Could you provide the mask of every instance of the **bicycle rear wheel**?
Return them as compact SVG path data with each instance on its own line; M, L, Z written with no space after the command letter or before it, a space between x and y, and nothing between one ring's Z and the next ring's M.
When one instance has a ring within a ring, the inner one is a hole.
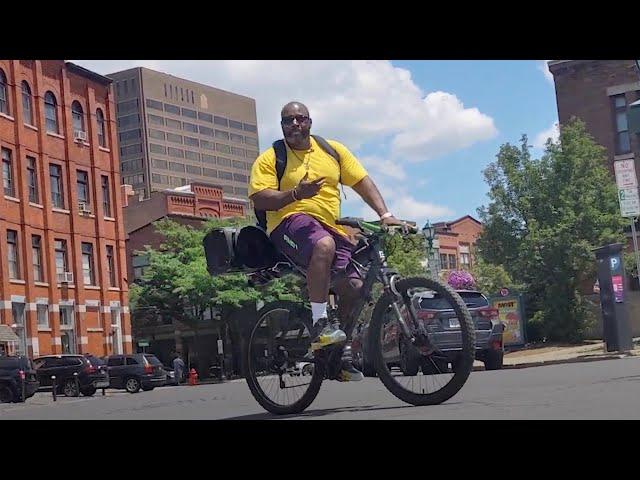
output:
M303 358L308 352L311 342L312 321L310 311L300 304L286 301L278 301L263 306L258 312L258 319L251 331L246 351L245 364L246 381L253 396L264 409L272 413L280 415L300 413L310 405L317 396L324 377L324 370L321 364L313 362L311 369L307 364L303 375L300 363L310 361Z
M475 330L471 316L463 300L449 285L424 277L413 277L399 280L395 286L404 299L403 305L399 306L400 314L417 340L413 345L403 333L393 302L398 299L389 292L382 295L374 307L369 330L369 347L378 376L388 390L399 399L414 405L427 405L440 404L455 395L462 387L472 371L475 354Z

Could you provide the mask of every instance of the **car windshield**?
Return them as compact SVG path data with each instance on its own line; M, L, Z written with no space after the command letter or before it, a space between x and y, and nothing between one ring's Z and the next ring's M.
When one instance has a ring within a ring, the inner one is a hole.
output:
M436 310L441 309L450 309L451 307L449 302L436 293L434 293L433 298L423 297L420 300L420 308L425 309L432 309ZM485 307L489 305L488 301L480 292L458 292L461 297L465 302L468 308L472 308Z

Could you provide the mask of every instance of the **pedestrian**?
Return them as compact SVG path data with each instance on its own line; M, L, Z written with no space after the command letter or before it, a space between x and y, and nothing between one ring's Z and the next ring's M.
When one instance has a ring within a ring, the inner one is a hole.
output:
M184 373L185 364L179 352L173 360L174 376L174 380L176 385L178 385L182 382Z

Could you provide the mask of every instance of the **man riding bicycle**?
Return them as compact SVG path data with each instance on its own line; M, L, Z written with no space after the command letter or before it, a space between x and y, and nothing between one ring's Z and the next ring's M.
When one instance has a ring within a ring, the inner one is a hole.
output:
M384 225L403 225L388 210L379 190L355 156L341 143L331 140L327 142L339 157L339 162L310 133L312 122L307 107L300 102L290 102L281 110L281 123L286 151L286 167L280 179L276 170L276 152L274 148L267 149L254 162L251 173L249 195L256 209L266 211L266 231L277 248L307 271L307 283L312 312L312 319L317 335L312 341L311 349L315 350L347 341L345 322L352 321L353 307L361 292L363 283L358 273L349 263L354 245L349 241L347 232L335 222L340 216L340 193L338 187L339 183L352 187L377 214ZM344 347L340 381L359 381L364 377L352 364L350 345ZM328 322L327 301L331 279L334 280L333 290L340 298L338 313L343 325L333 325Z

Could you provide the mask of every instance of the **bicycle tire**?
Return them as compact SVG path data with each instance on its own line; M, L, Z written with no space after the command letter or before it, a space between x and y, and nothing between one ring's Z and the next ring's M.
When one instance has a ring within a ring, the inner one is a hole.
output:
M309 331L312 332L311 312L302 305L298 303L287 301L276 301L265 305L258 311L257 319L248 338L245 356L245 379L253 396L262 407L269 412L278 415L296 414L302 412L314 401L318 394L324 378L324 370L321 364L315 363L309 385L305 393L295 402L290 405L278 404L271 400L259 384L254 363L252 359L252 342L259 327L269 313L278 310L286 310L300 316L301 320Z
M475 330L471 316L464 302L456 292L448 285L426 277L410 277L398 280L395 285L398 292L403 292L411 288L424 288L435 291L451 304L459 320L462 337L462 348L453 378L442 388L432 393L416 393L406 389L394 380L384 360L381 345L381 334L387 309L395 299L391 293L385 292L377 302L372 313L370 331L370 350L373 354L374 365L379 378L385 386L394 396L407 403L418 406L441 404L455 395L460 390L467 380L472 370L475 356Z

